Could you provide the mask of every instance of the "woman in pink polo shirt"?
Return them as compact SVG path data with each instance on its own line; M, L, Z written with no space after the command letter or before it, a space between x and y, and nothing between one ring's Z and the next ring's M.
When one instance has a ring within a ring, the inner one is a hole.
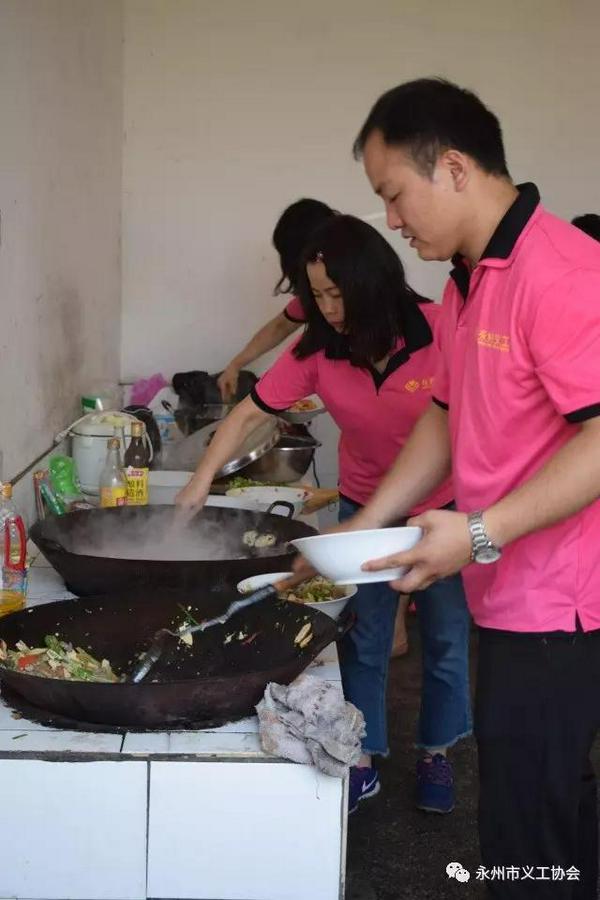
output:
M279 217L272 236L273 245L279 256L281 275L274 289L274 295L293 294L283 310L262 326L227 365L219 377L217 382L225 403L235 396L240 370L271 350L293 334L304 322L304 315L301 303L296 295L297 274L303 248L311 232L337 213L326 204L313 198L303 198L289 205Z
M430 401L437 356L433 341L440 308L419 298L407 284L398 255L375 229L352 216L336 216L313 233L304 252L305 265L296 283L307 323L302 337L284 353L219 428L190 483L176 500L183 507L198 508L205 502L213 477L249 432L267 416L276 415L310 393L318 393L339 427L340 520L351 516L368 501L409 436L412 427ZM417 806L427 811L450 812L454 804L453 777L445 750L472 730L468 680L468 645L469 619L460 576L443 579L415 595L423 654L423 684L418 743L423 752L417 763ZM399 595L385 583L361 586L351 605L358 620L342 643L341 665L345 696L364 713L367 730L360 764L351 771L350 812L363 800L378 793L380 785L371 757L388 753L386 703L387 671ZM453 490L448 480L410 514L429 508L449 506Z

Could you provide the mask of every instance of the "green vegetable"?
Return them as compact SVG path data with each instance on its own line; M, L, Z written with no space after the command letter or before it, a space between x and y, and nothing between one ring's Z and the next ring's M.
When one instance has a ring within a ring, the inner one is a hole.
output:
M251 487L263 487L270 486L277 487L281 485L273 482L262 482L241 476L236 476L228 481L228 489L241 489Z
M63 647L61 643L55 635L46 635L44 641L47 648L60 656L64 655L63 654Z
M241 489L249 487L262 486L260 482L241 476L236 476L229 480L228 485L228 489Z

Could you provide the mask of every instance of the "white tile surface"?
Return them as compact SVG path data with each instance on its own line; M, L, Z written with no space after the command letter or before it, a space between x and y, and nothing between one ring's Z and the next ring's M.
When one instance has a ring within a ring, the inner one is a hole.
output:
M35 752L39 753L54 752L102 754L107 753L113 754L121 752L122 736L118 734L100 734L44 728L33 729L19 728L19 722L13 722L13 730L0 730L0 752Z
M51 567L36 567L35 565L29 569L28 578L27 606L32 606L55 600L61 600L70 598L75 595L66 590L62 577Z
M341 682L341 675L338 663L336 662L330 662L311 667L306 670L308 674L323 680L339 683Z
M0 699L0 731L15 731L17 728L20 731L32 731L47 730L46 726L27 720L29 719L19 717L15 718L14 711L2 701Z
M127 734L123 743L123 752L143 755L164 754L205 756L210 757L219 756L228 757L264 757L256 727L255 733L217 732L206 731L138 734Z
M0 896L52 900L137 900L146 897L146 834L147 764L135 761L82 763L0 759L0 794L5 810L10 810L10 817L5 816L0 843Z
M290 764L183 762L151 762L150 794L148 896L158 898L241 900L339 900L343 849L342 815L343 781L322 775L312 768Z

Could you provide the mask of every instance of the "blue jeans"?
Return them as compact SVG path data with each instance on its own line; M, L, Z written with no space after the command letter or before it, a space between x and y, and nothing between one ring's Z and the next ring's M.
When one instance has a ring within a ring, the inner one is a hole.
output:
M417 746L430 749L450 746L472 732L472 719L469 687L468 654L470 623L461 577L457 574L439 581L412 596L416 606L422 646L422 689L417 741ZM356 614L356 623L341 642L341 669L344 694L364 714L367 732L363 742L363 753L388 755L387 720L387 684L389 660L392 647L399 594L386 583L362 584L346 608ZM340 499L339 521L350 518L360 507L345 498Z

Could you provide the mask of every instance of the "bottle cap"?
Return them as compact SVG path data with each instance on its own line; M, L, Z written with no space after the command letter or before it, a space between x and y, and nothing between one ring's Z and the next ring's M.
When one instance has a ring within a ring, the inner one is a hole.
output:
M12 483L2 483L0 492L2 497L5 499L12 499Z
M142 437L144 432L145 427L142 422L137 421L132 423L131 427L131 431L132 437Z
M118 438L113 437L108 440L107 445L108 449L120 449L120 439Z

